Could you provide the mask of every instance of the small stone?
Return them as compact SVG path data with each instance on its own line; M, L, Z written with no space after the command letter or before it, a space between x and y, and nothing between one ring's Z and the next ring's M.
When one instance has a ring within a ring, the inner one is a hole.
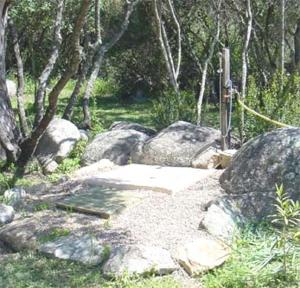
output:
M179 263L189 275L194 276L198 275L207 271L215 268L221 265L229 258L230 254L230 249L222 243L218 241L210 239L202 238L195 241L184 245L178 248L176 258Z
M208 208L206 213L199 226L205 229L212 235L223 240L231 242L235 234L240 226L244 221L241 215L241 211L238 210L233 203L224 199L223 199L211 204Z
M6 203L14 207L15 208L19 208L23 203L23 201L26 197L26 191L22 188L14 187L16 188L13 188L4 192L4 198Z
M58 167L59 166L57 162L53 160L52 160L48 161L48 162L44 164L43 169L43 173L47 175L47 174L51 174L55 172Z
M224 169L230 166L231 163L235 154L236 154L238 150L234 149L228 149L230 150L220 151L219 152L219 157L221 165L222 168Z
M106 263L103 268L104 275L110 277L114 276L115 277L121 276L125 273L132 275L136 274L141 275L148 273L153 273L159 275L164 275L169 274L173 272L178 269L170 254L167 250L158 247L154 247L139 245L134 246L122 246L113 248L109 259Z
M221 163L218 150L216 148L212 147L209 148L200 154L195 157L192 162L192 167L195 168L204 169L208 169L217 168L220 164Z
M7 79L6 82L7 89L7 93L10 99L14 98L15 96L16 98L17 92L17 85L14 81L10 80Z
M85 141L87 142L89 139L89 133L85 130L80 129L79 131L80 135L80 140Z
M0 225L2 225L10 223L13 221L15 215L14 210L15 209L11 206L9 206L2 204L0 204Z
M106 248L99 244L95 238L89 235L86 235L81 237L71 236L61 237L54 241L43 244L38 248L39 252L50 255L60 259L70 260L80 262L87 265L95 265L99 264L104 260Z

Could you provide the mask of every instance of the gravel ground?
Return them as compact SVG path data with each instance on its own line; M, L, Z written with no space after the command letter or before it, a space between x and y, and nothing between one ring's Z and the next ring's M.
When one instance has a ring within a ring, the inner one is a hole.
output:
M168 249L173 256L179 244L196 239L201 236L209 236L198 228L203 212L203 207L209 202L222 194L223 192L219 184L219 180L222 170L215 170L212 175L204 178L193 186L172 195L158 192L148 191L142 190L137 192L143 195L143 200L136 205L126 208L121 214L106 221L93 216L74 213L66 213L62 211L50 211L55 209L54 202L71 194L81 192L88 188L83 183L79 183L64 181L59 185L55 185L50 188L48 185L36 187L36 189L29 192L29 198L25 209L31 212L32 215L37 216L33 208L38 203L45 202L50 204L48 210L38 213L46 213L47 218L50 225L54 221L50 221L52 214L54 218L63 213L64 215L60 218L62 227L66 227L76 234L92 233L96 237L102 242L110 245L131 244L137 243L147 245L159 246ZM200 287L199 282L187 277L185 273L181 270L175 276L183 283L185 287ZM6 254L3 245L0 245L0 254ZM81 230L77 228L79 222Z
M177 246L183 242L190 241L206 233L198 229L202 212L202 207L210 201L222 193L221 189L218 182L219 177L222 171L216 170L213 176L206 178L202 181L191 187L174 195L169 195L156 192L143 192L148 194L141 203L133 207L127 208L122 214L111 221L109 230L126 233L129 241L134 242L162 247L167 249L171 252L175 252Z

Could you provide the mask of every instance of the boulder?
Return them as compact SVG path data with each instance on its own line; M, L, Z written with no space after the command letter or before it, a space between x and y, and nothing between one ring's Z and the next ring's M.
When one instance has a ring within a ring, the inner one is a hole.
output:
M96 239L89 235L85 235L80 237L75 236L71 236L61 237L54 241L45 243L41 245L38 249L38 251L44 254L48 255L53 256L60 259L69 260L80 262L86 265L96 265L101 263L104 259L106 255L106 248L100 245L96 240Z
M35 154L43 168L45 173L49 173L54 172L58 165L56 165L66 158L73 149L75 145L80 138L80 133L78 129L74 124L69 121L62 119L53 119L50 123L45 132L41 138L38 144Z
M300 199L300 128L285 128L275 130L271 132L261 135L249 141L238 151L231 164L222 175L220 179L221 185L227 193L241 195L255 193L272 193L275 195L276 188L274 186L283 184L285 190L293 199ZM262 201L267 205L272 205L270 202ZM257 203L248 203L254 206Z
M171 125L149 140L143 145L136 146L131 155L133 163L153 165L172 166L190 167L194 158L210 147L216 145L220 137L220 133L216 130L212 128L200 127L187 122L180 121Z
M24 250L37 250L42 243L49 239L49 236L54 237L58 233L55 231L71 231L75 235L81 235L87 231L101 232L100 228L103 221L97 217L93 217L78 213L70 214L71 213L58 210L45 210L29 214L25 217L19 217L12 223L6 225L0 228L0 240L2 242L13 250L18 252Z
M212 202L208 204L207 210L203 218L200 223L199 228L203 228L213 236L222 240L222 241L226 241L230 243L232 241L234 236L238 233L239 229L244 223L245 221L241 213L240 209L237 208L234 202L224 197L220 199Z
M82 160L83 165L89 165L99 161L103 159L107 159L118 165L126 165L130 160L130 155L135 146L140 143L143 143L150 138L146 134L133 130L115 130L99 134L87 147L83 155Z
M4 194L4 198L6 203L7 203L15 208L17 208L21 207L26 197L26 191L22 188L15 187L15 188L10 189L5 191Z
M103 267L103 272L105 276L112 277L116 277L121 276L125 273L128 273L130 275L137 274L142 275L146 273L152 273L158 275L164 275L169 274L173 272L178 269L177 265L176 265L171 257L170 253L166 250L158 247L152 247L140 245L132 246L126 246L114 247L111 252L110 257Z
M118 122L114 122L110 127L109 130L113 131L114 130L134 130L145 134L149 136L152 136L156 134L156 131L153 129L146 127L143 126L137 123L122 121L116 121Z
M200 238L192 242L188 242L177 249L176 258L179 263L190 276L195 276L201 274L217 267L221 265L228 259L230 255L230 251L229 247L220 242L212 239Z
M14 81L10 80L7 79L6 81L7 91L9 97L11 100L14 96L15 98L17 94L17 85Z
M11 223L13 220L15 215L13 207L7 205L1 204L0 205L0 226L6 224Z

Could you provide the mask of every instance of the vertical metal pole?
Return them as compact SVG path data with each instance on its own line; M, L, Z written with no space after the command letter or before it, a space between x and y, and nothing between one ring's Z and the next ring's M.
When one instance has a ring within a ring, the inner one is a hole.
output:
M222 70L221 68L222 73L220 75L221 79L220 80L221 85L220 90L221 91L220 98L221 96L220 103L221 104L220 111L220 115L221 137L221 147L223 151L229 149L229 142L228 119L228 109L230 98L230 91L229 93L230 85L230 50L227 48L223 48L222 51Z

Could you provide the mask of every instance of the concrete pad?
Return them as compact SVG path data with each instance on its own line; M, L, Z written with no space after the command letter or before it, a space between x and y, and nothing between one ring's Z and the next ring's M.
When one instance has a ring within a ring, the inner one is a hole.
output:
M187 188L204 179L214 174L216 170L212 169L205 170L181 167L168 167L134 164L125 166L121 166L110 171L86 175L86 173L80 173L81 169L76 172L76 176L73 177L73 180L81 181L92 186L102 186L123 189L144 189L154 191L163 192L171 194ZM82 168L84 172L85 168Z
M136 204L142 200L142 195L137 192L139 191L127 191L125 190L121 191L115 188L112 188L99 186L99 187L90 188L88 191L83 191L79 194L74 195L66 198L56 203L57 207L65 209L72 211L80 212L88 214L100 216L101 218L108 219L113 215L119 213L128 206Z

